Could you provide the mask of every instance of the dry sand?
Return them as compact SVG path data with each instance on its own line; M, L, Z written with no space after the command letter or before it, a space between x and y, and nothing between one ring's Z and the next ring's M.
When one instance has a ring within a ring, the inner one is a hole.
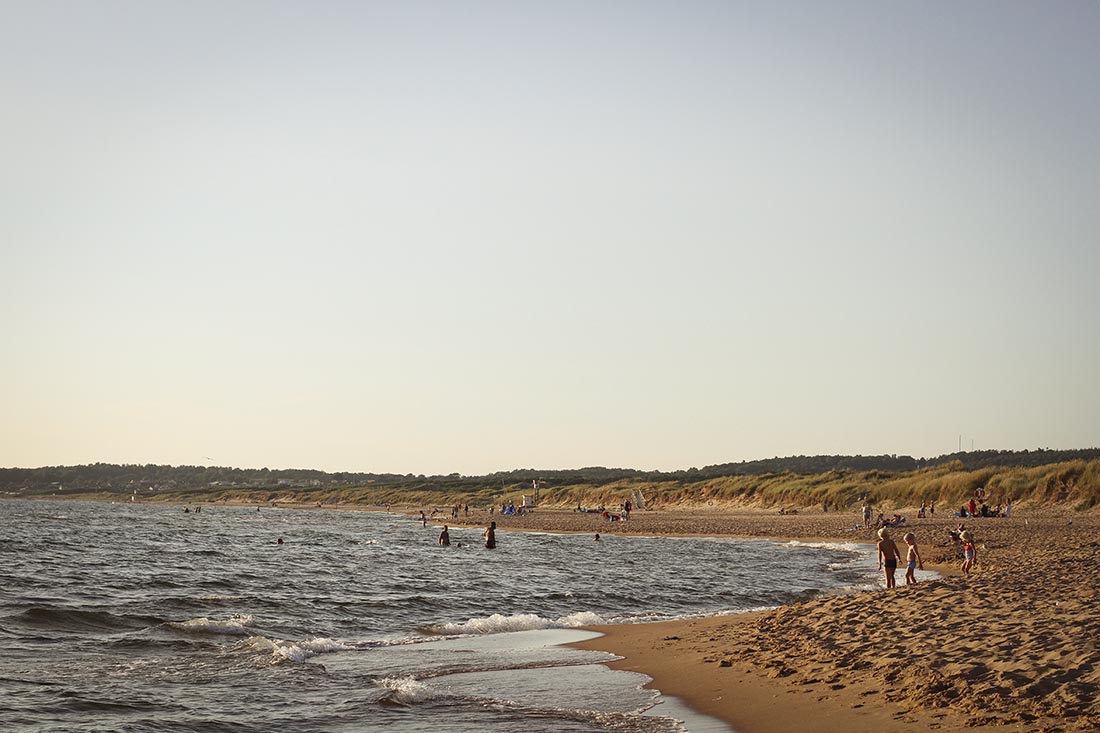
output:
M1100 558L1100 517L1046 514L1018 510L1011 519L966 519L978 547L978 566L968 579L957 573L962 548L949 542L947 532L960 521L944 517L911 522L927 569L941 570L946 577L912 586L819 598L760 613L651 624L598 627L606 635L580 645L623 656L614 666L645 672L660 691L679 697L695 709L729 722L740 733L873 730L877 732L927 730L1100 731L1100 588L1093 573ZM609 523L598 516L540 510L522 517L493 517L501 529L617 533L815 538L873 542L873 532L859 526L855 515L814 512L790 516L742 512L635 512L630 521ZM480 511L469 519L447 520L453 524L483 524L489 517Z

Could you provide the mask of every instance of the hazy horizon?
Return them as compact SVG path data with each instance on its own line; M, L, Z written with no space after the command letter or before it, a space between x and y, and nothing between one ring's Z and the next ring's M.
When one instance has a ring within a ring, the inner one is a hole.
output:
M446 476L456 473L468 477L484 476L515 471L567 471L591 469L624 470L634 470L648 472L671 473L729 464L750 463L773 460L782 460L823 455L840 455L846 457L861 457L872 458L881 456L908 457L918 461L929 460L960 453L980 453L984 451L1000 452L1008 449L989 448L985 449L963 449L932 455L916 455L907 453L885 454L803 454L767 457L760 457L717 462L708 464L661 469L624 465L594 464L582 466L523 466L499 467L475 475L453 471L442 471L430 473L421 471L398 472L366 469L321 469L309 466L280 466L276 465L248 466L203 462L188 464L159 464L139 461L130 463L103 460L80 464L56 464L37 466L0 466L0 469L14 469L31 470L101 464L110 465L168 465L174 467L187 466L213 468L224 468L233 470L308 471L316 470L331 474L338 473L350 473L435 476ZM1057 448L1044 446L1033 449L1020 449L1016 451L1077 451L1096 450L1098 446L1074 448Z
M1100 288L1100 142L1100 4L1087 2L882 5L865 2L506 3L44 2L0 6L0 87L6 100L0 181L0 465L142 464L310 467L328 471L481 475L510 466L612 466L668 471L773 456L842 454L935 456L964 450L1096 445L1100 431Z

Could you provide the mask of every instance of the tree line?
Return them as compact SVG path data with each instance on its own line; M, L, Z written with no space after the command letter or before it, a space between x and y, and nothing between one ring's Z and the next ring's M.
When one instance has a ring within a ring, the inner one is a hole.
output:
M855 456L836 455L794 456L728 463L664 472L622 468L590 467L571 469L518 469L479 476L463 476L457 473L433 476L388 473L328 472L312 469L250 469L212 466L98 463L86 465L31 468L0 468L0 491L10 495L60 494L98 492L114 494L153 489L165 490L221 487L226 489L327 488L376 485L423 490L473 490L495 485L514 487L540 480L545 486L586 484L599 486L630 479L691 482L715 478L788 473L806 475L834 472L905 472L957 462L966 470L1000 467L1032 467L1077 460L1100 460L1100 448L1070 450L976 451L947 454L930 459L899 455Z

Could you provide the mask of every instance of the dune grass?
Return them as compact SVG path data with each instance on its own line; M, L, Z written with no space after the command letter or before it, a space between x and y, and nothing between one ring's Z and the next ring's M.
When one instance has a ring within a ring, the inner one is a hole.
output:
M867 500L882 510L920 507L922 503L934 502L941 511L952 511L968 501L978 487L985 488L987 503L996 506L1011 498L1017 506L1037 505L1083 511L1100 506L1100 461L1075 461L1030 468L987 468L966 471L959 462L911 472L832 472L808 475L789 473L723 477L694 482L625 480L603 485L567 485L545 490L542 504L564 508L605 506L615 507L630 498L634 491L640 491L649 507L690 508L707 506L745 509L814 508L834 511L854 509ZM502 499L519 501L519 492L505 494Z
M1010 498L1018 507L1039 506L1069 511L1087 511L1100 508L1100 460L1077 460L1034 467L983 468L969 471L958 462L908 472L870 471L832 471L818 474L772 473L691 480L622 479L603 483L578 483L544 487L540 492L539 505L564 509L605 507L616 508L640 491L648 508L703 508L773 510L783 509L854 510L867 500L881 511L909 509L934 501L939 512L952 512L966 502L980 486L986 490L986 502L995 507ZM511 502L520 505L524 496L534 498L528 483L472 485L466 480L452 484L425 482L355 486L256 490L210 489L182 489L162 492L142 498L156 501L189 502L241 501L258 504L354 505L444 509L457 503L479 509ZM68 497L108 500L119 497L91 492Z

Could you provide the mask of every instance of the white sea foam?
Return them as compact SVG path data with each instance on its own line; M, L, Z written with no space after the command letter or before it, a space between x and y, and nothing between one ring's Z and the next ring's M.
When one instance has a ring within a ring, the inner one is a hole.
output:
M489 634L555 628L574 628L582 626L603 624L607 621L597 614L590 612L578 612L554 619L545 618L535 614L518 614L506 616L501 614L494 614L487 617L473 618L461 623L449 623L431 627L429 630L435 633L454 634Z
M862 553L867 551L868 547L867 543L841 542L805 542L793 540L785 543L787 547L809 547L813 548L834 550L857 553Z
M440 691L427 684L412 677L387 677L374 681L381 687L391 690L391 699L397 702L405 704L415 704L431 700L443 696Z
M238 614L224 619L212 619L204 617L193 619L183 622L168 622L168 626L177 629L190 632L235 635L248 635L254 633L248 627L252 626L254 620L252 615Z
M719 616L728 616L772 610L779 606L773 605L762 605L745 608L709 611L690 612L670 615L657 613L629 615L608 619L601 623L610 624L631 624L689 620Z
M240 643L239 647L264 652L270 652L272 664L287 662L303 662L310 658L323 653L349 650L355 648L340 641L327 638L317 638L298 641L271 639L261 636L253 636Z

